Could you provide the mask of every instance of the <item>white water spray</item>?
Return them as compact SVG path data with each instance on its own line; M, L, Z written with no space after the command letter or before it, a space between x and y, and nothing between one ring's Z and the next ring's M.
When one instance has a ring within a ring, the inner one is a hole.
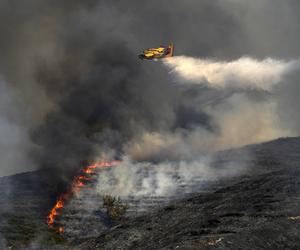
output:
M218 61L207 59L194 58L185 56L177 56L172 58L169 58L163 61L166 66L171 69L170 73L176 75L181 80L194 84L206 84L211 87L220 88L231 87L269 90L281 81L285 75L295 70L300 69L300 59L287 61L268 58L263 60L259 60L248 57L243 57L233 61Z

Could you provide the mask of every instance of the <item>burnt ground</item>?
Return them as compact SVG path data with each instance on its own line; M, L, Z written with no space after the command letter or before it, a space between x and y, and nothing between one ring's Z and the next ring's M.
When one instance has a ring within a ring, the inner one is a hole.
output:
M282 171L275 172L261 175L249 180L245 180L207 195L193 197L183 201L168 206L154 213L123 223L118 227L92 240L81 245L78 249L206 249L299 249L300 243L299 231L300 227L300 212L299 193L291 183L299 183L300 171L289 173Z
M218 154L219 161L228 162L233 160L237 161L246 150L253 157L247 158L249 170L244 176L225 181L214 191L200 195L195 194L190 197L174 203L151 213L132 220L124 220L116 227L80 245L77 249L300 249L300 243L300 155L300 138L288 138L258 145L249 146L242 149L222 152Z
M231 161L241 161L248 166L248 171L241 176L214 183L211 188L204 193L194 193L160 208L153 207L148 213L135 217L126 217L119 221L112 223L111 227L105 229L96 236L71 241L48 230L45 224L45 215L49 209L51 202L49 195L50 187L46 179L38 177L43 173L38 172L28 173L0 179L0 193L1 221L0 230L2 237L2 248L10 246L14 249L20 249L21 244L27 244L27 248L46 249L300 249L300 138L285 138L262 144L248 146L241 149L231 150L218 153L216 159L216 167ZM241 158L243 154L251 157ZM89 228L88 224L81 227Z

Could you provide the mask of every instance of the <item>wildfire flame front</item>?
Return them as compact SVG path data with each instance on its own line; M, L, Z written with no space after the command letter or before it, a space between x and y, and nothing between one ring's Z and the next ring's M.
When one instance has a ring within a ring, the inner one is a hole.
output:
M75 176L72 182L71 188L66 192L60 195L58 199L56 200L55 204L50 211L47 217L47 225L52 228L57 229L58 233L62 233L64 232L64 228L62 227L54 228L54 224L57 217L61 215L61 211L65 205L68 199L72 197L75 194L79 192L82 188L86 186L86 184L94 179L89 176L97 174L96 173L97 168L98 169L110 167L117 165L120 161L113 161L109 162L98 162L92 165L85 167L80 171L79 175Z

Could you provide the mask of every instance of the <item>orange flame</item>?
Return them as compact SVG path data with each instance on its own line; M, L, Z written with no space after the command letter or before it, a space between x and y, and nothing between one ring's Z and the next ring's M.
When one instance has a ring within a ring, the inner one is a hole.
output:
M47 224L50 225L48 226L53 225L54 221L56 216L60 214L59 213L58 211L64 207L65 200L64 195L63 195L59 197L54 206L51 210L47 217Z
M47 223L49 227L53 228L56 219L61 213L61 211L65 205L66 201L72 196L80 191L86 184L94 179L89 176L85 176L88 175L95 175L97 169L111 167L116 165L120 162L118 161L113 161L111 162L99 162L89 166L83 168L79 174L79 175L75 176L72 182L72 184L70 190L60 195L52 209L50 211L47 217ZM64 227L60 227L56 229L59 233L63 233L64 231Z

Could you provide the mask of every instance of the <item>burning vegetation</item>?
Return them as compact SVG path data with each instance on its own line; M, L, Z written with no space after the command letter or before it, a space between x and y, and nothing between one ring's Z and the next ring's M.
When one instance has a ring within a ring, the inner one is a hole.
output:
M47 217L47 225L51 228L56 230L60 233L64 233L64 227L60 226L57 227L56 223L57 217L61 215L62 210L64 207L67 201L73 196L80 192L81 189L85 188L88 183L92 182L94 178L93 178L97 173L98 169L111 167L116 165L120 162L116 161L113 161L109 162L98 162L92 165L87 166L82 169L79 173L79 174L75 176L72 182L70 189L58 197L54 205L50 211Z

